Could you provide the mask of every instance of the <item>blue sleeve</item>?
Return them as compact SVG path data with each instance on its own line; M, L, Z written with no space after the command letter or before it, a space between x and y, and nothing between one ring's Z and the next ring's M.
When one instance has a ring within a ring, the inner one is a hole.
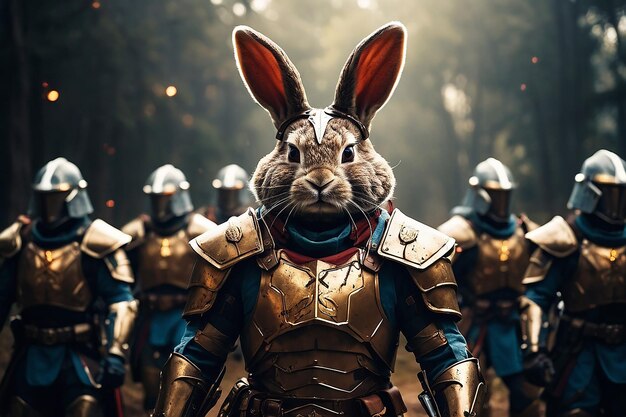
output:
M17 257L15 256L8 259L0 260L1 264L0 265L0 329L2 328L10 312L11 306L15 302L16 286L16 277Z
M112 277L111 273L106 265L103 261L99 261L98 263L96 275L96 287L98 294L103 300L108 305L124 301L130 301L134 299L129 284L118 280Z
M445 369L454 364L469 357L466 341L458 329L453 319L444 315L436 314L427 309L420 292L404 267L394 267L392 272L388 270L381 275L381 281L389 281L387 276L389 272L394 274L395 291L396 301L393 318L406 338L410 339L431 323L435 323L437 327L443 331L447 339L448 343L421 357L420 362L421 368L426 371L430 379L437 378ZM384 302L383 286L381 282L381 297ZM387 311L391 309L386 307L385 312L391 320Z
M184 334L179 345L173 350L183 356L199 367L207 381L214 381L219 374L225 362L225 358L220 358L207 351L194 341L194 337L197 331L203 329L208 323L230 338L230 342L233 346L241 331L244 322L252 312L258 291L260 270L252 264L243 263L235 266L226 282L219 292L212 308L203 315L195 317L189 320Z

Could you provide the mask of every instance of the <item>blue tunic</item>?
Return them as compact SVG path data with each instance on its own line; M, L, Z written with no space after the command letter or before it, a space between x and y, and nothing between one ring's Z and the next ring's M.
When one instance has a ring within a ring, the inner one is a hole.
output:
M626 384L626 342L619 345L608 345L592 339L586 339L582 348L576 359L576 363L568 379L563 396L565 403L570 399L577 399L568 405L569 410L578 407L591 410L598 405L601 396L600 381L603 377L597 372L601 369L605 377L613 383ZM557 294L563 287L568 279L574 276L581 252L577 251L569 256L562 258L554 258L551 266L546 276L543 280L528 286L526 296L540 306L544 312L548 311L557 299ZM618 247L626 245L626 227L622 233L610 234L594 229L586 222L584 218L579 216L576 220L576 226L582 232L583 236L598 245L610 247ZM590 312L589 319L593 319L594 312Z
M76 348L66 345L45 346L41 345L28 345L21 364L17 367L25 373L25 380L28 385L34 387L51 385L57 378L66 360L70 360L80 382L88 386L94 386L94 379ZM104 261L86 257L86 262L91 262L95 276L86 277L95 297L101 298L106 305L124 301L129 301L133 298L128 284L114 279ZM5 321L11 306L15 300L17 267L18 254L4 262L0 267L0 320ZM51 249L66 245L81 238L81 232L92 222L87 218L77 220L72 228L64 234L51 237L45 236L38 231L36 222L32 230L32 238L34 243L41 247Z
M409 339L431 323L435 322L445 332L448 344L437 349L422 357L420 365L428 373L431 380L437 378L443 370L457 362L469 357L464 339L451 318L430 313L425 307L419 310L404 301L412 294L417 302L422 299L404 266L386 261L379 272L380 294L384 311L392 325L401 331ZM261 272L255 260L247 260L236 265L219 293L213 308L201 317L196 317L188 323L184 336L175 351L185 356L202 370L207 380L214 380L223 366L223 361L209 353L193 341L196 331L202 328L208 322L235 341L244 324L251 320L260 286ZM321 257L336 253L351 246L352 242L349 238L351 227L349 223L329 233L316 234L295 225L287 226L292 243L302 253ZM388 214L383 211L383 215L372 235L373 244L380 241Z
M523 369L523 361L518 330L519 322L519 316L517 311L511 311L508 317L490 320L486 323L479 323L474 320L471 324L466 336L471 345L475 345L483 331L484 333L484 351L488 364L492 366L498 376L503 377L520 373ZM465 281L466 277L476 268L477 257L478 253L476 246L459 254L453 265L453 269L462 294L472 297ZM479 230L497 239L509 239L515 232L517 227L517 219L512 215L505 227L497 228L480 219L475 213L467 215L469 221ZM493 303L498 300L515 300L518 294L511 290L495 291L495 292L482 296Z

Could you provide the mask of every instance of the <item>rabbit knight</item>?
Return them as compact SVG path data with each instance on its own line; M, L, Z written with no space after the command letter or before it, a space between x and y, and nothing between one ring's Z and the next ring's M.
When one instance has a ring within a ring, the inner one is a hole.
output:
M190 293L184 314L188 321L187 331L162 371L161 386L154 416L202 416L217 400L224 361L239 335L249 377L239 380L220 408L220 416L400 416L407 411L397 388L390 383L401 330L424 372L419 375L425 390L421 397L430 415L458 417L478 415L486 392L477 360L471 357L455 322L461 318L451 264L455 240L395 210L388 214L395 181L391 167L374 149L369 138L370 121L391 95L403 67L407 30L397 22L382 27L358 45L344 67L332 106L320 110L309 107L299 74L282 49L261 34L247 27L237 27L233 33L236 59L241 76L255 100L269 112L277 131L276 149L260 161L252 178L252 189L263 207L249 210L190 242L198 256L190 282Z
M626 282L626 162L608 150L600 150L584 161L580 174L575 175L575 182L567 207L576 210L576 214L567 220L559 216L526 235L536 246L523 282L528 287L523 300L522 331L526 373L531 380L548 385L546 397L549 415L578 417L605 416L624 416L626 408ZM561 299L564 306L552 352L547 351L545 324L547 311Z
M183 172L169 163L158 168L149 176L142 191L149 197L151 210L149 215L141 215L124 226L121 230L131 236L133 240L125 247L136 278L135 292L141 304L131 351L131 364L134 378L142 383L144 391L144 409L149 410L154 408L159 385L159 373L169 355L180 340L184 331L185 323L181 316L186 301L187 283L193 265L195 254L188 245L188 241L212 228L215 224L201 215L194 212L189 192L189 184Z
M469 181L469 187L463 204L453 209L451 218L439 227L440 231L454 238L457 244L457 254L453 261L453 270L458 282L464 316L461 326L473 354L479 357L483 354L498 376L502 378L509 390L510 414L514 416L540 416L539 388L528 385L523 375L522 353L520 347L518 301L524 290L522 280L530 259L529 244L524 235L537 226L525 217L511 214L510 206L512 194L516 184L509 168L496 159L489 158L477 165Z
M0 322L4 323L14 302L20 313L11 323L15 341L15 350L0 387L0 403L11 416L56 416L79 417L98 416L102 408L121 404L119 395L115 396L115 390L124 380L128 341L137 310L130 288L134 277L122 247L130 241L130 237L99 219L92 221L88 216L93 210L86 190L87 184L77 166L63 158L57 158L47 163L36 175L29 214L33 220L23 216L0 234Z

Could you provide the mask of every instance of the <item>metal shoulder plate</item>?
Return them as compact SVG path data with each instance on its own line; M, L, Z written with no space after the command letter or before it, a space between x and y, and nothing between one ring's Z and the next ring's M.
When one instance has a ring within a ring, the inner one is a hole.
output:
M550 255L560 258L568 256L577 250L578 246L578 242L573 230L565 220L560 216L555 216L552 220L540 227L527 233L525 237L534 243Z
M264 249L260 227L254 210L250 207L246 212L236 217L232 217L226 222L211 229L190 241L190 245L195 252L214 267L219 270L224 270L249 257L262 253Z
M0 258L10 258L18 253L22 246L22 240L21 231L24 223L18 220L11 225L0 233Z
M81 250L88 255L97 259L101 259L127 244L131 241L131 236L119 230L100 219L96 219L88 227L84 235L81 245Z
M132 220L122 227L121 231L132 237L132 241L126 246L127 251L133 249L141 245L144 241L146 232L145 229L145 222L146 218L142 215Z
M104 257L104 261L113 279L131 284L134 283L134 275L129 261L125 251L122 249L117 249L111 254Z
M414 283L420 291L424 303L427 309L434 313L451 316L455 320L460 320L462 317L458 303L457 292L457 285L449 258L444 257L440 259L426 269L418 269L409 267L408 271Z
M197 213L192 213L189 218L187 230L188 236L194 238L218 226L212 221L208 219L202 215Z
M189 291L186 305L184 309L183 315L186 319L192 316L204 314L211 309L215 301L218 292L225 282L231 270L230 268L224 269L219 269L208 263L200 260L195 263L188 287Z
M454 247L456 241L443 233L406 216L399 210L395 208L387 225L378 249L378 254L382 257L401 263L415 269L423 270L434 264L438 260L449 254Z
M471 223L465 218L459 215L455 215L447 221L438 227L439 231L454 239L459 247L464 250L467 250L477 245L477 237Z

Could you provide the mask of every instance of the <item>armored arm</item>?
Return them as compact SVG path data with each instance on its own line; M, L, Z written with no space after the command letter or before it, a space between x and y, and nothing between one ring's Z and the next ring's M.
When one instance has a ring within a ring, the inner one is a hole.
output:
M399 280L398 299L400 314L400 325L408 340L407 349L414 353L423 370L420 379L425 391L420 397L424 406L433 416L448 417L465 417L475 415L482 410L486 389L477 361L468 354L466 343L454 322L461 319L457 298L457 285L452 268L452 259L455 249L454 240L440 232L407 217L395 209L379 248L379 255L404 264L408 273L405 279Z
M20 218L5 230L0 233L0 329L4 324L9 314L11 307L15 300L16 273L17 263L17 255L20 251L22 247L22 230L27 218Z
M242 324L242 314L240 280L229 278L232 274L237 275L238 262L262 252L263 248L260 231L255 214L252 210L206 232L190 242L192 249L199 255L190 278L188 300L184 310L184 317L189 321L185 334L166 364L162 372L160 389L153 417L202 417L218 400L220 393L219 386L224 369L223 365L239 334Z

